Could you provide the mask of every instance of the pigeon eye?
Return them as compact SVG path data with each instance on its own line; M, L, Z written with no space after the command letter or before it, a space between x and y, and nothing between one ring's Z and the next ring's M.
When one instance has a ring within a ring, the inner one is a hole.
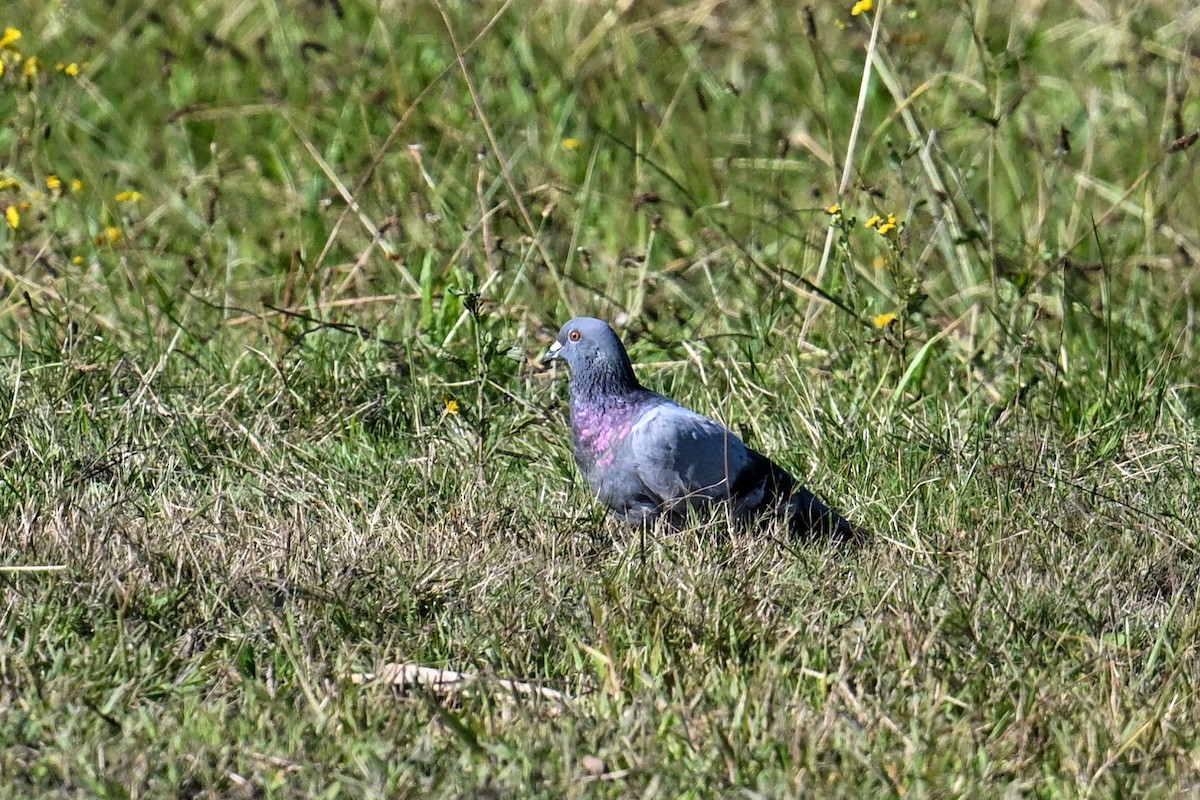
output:
M568 335L569 341L576 342L580 340L581 336L580 332L577 330L572 330Z

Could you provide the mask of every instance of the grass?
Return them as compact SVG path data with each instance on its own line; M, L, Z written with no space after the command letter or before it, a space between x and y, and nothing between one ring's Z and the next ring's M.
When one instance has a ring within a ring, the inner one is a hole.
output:
M1200 795L1200 679L1197 278L1197 12L1163 0L1121 5L883 3L859 18L837 4L808 11L770 3L462 5L214 0L200 5L87 0L9 8L0 99L0 551L0 796L547 796L908 796L1171 797ZM641 538L602 516L574 471L565 426L564 380L534 364L562 320L581 312L615 321L645 382L726 421L877 535L858 551L783 548L754 534L696 530ZM351 680L398 661L478 674L468 693ZM519 679L570 694L569 706L513 697L495 679ZM874 70L858 108L870 28L880 13Z

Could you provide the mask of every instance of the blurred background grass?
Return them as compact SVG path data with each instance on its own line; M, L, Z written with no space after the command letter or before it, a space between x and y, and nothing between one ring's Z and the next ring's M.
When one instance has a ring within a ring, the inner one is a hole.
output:
M767 796L1012 793L1164 797L1197 791L1197 733L1195 262L1200 245L1195 42L1200 13L1185 3L890 3L853 17L850 3L793 8L754 2L481 4L87 0L10 5L0 79L0 385L4 399L0 561L57 570L4 573L0 756L13 795L711 795L749 786ZM786 552L749 538L663 537L641 558L624 530L603 520L570 463L561 382L532 364L563 320L582 312L614 321L648 384L723 419L880 535L863 553ZM349 686L349 672L401 660L547 682L582 699L558 717L484 693L454 702ZM857 110L871 24L881 12L876 70ZM838 191L854 121L861 121L848 191Z

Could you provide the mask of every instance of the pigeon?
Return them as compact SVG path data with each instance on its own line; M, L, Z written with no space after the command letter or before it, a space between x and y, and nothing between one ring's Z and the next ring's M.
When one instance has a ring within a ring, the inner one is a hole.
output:
M600 502L619 520L645 527L661 519L676 530L687 523L690 513L727 503L737 521L760 520L771 515L785 518L790 534L807 540L826 538L840 542L869 538L865 532L825 505L777 463L751 448L725 426L640 385L621 339L605 321L581 316L566 323L543 358L543 364L564 360L570 368L569 390L572 441L576 464Z

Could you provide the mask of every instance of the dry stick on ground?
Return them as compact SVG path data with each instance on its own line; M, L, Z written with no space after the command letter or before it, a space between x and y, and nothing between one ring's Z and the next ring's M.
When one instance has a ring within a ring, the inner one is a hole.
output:
M477 674L423 666L409 663L388 663L382 667L378 673L353 673L349 676L352 683L356 685L372 682L380 682L401 687L422 687L437 694L448 695L460 692L466 695L471 694L472 687L495 685L507 690L511 697L522 696L553 701L563 707L568 706L575 699L565 693L527 682L481 676Z
M0 574L23 573L54 572L63 571L67 569L67 565L22 565L18 566L0 566Z

